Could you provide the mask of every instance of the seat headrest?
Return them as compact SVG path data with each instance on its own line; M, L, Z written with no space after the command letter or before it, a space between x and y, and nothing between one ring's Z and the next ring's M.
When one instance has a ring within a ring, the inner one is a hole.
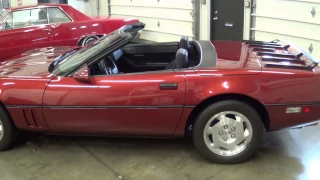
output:
M123 56L123 51L120 49L116 51L112 54L114 55L116 62L120 57L121 59L122 54Z
M190 46L189 38L185 36L183 37L182 37L179 44L179 48L182 48L187 50L191 47Z
M122 57L124 53L123 53L122 49L119 49L116 51L110 56L114 62L116 62Z
M188 51L185 49L181 48L177 51L176 58L176 66L174 66L178 69L188 68L189 65L188 60Z

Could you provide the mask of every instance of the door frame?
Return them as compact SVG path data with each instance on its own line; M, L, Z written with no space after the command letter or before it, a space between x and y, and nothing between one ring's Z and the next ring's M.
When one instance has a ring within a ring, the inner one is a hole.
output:
M212 9L211 0L206 0L202 0L200 10L200 17L201 21L200 26L200 39L208 40L212 40L212 23L211 19L213 18L212 15L211 11ZM250 38L250 31L251 17L251 13L252 9L255 5L255 0L242 0L245 1L249 1L250 6L248 7L243 6L244 10L244 14L243 19L244 20L243 27L243 39L245 40L249 40ZM204 24L209 24L209 26L208 26Z
M211 0L206 0L204 1L199 1L200 5L199 3L199 19L198 23L199 29L199 39L202 40L210 40L211 32L211 17L210 13L211 9Z
M210 40L213 40L213 20L212 22L213 17L213 3L211 2L212 4L209 4L210 8L210 13L209 11L210 19ZM246 8L247 7L243 6L244 10L243 17L243 32L242 36L244 40L245 38L245 36L246 32L245 34L246 20L245 22L246 18ZM245 2L245 1L249 1L249 2L252 0L241 0ZM214 1L216 0L211 0Z

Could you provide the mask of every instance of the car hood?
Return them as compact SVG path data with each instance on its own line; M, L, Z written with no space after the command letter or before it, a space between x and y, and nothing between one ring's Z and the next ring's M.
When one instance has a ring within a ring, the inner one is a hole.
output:
M78 47L74 47L65 46L61 47L54 47L40 48L32 50L10 59L10 60L5 61L0 63L0 75L1 77L8 76L12 77L17 76L21 77L26 76L49 76L50 74L48 71L48 67L51 62L57 57L61 55Z

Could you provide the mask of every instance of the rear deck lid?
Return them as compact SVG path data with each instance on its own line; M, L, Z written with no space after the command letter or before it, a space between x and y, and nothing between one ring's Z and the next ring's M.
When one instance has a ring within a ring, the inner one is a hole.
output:
M252 53L261 61L262 67L266 70L269 68L292 69L311 71L317 67L319 63L319 61L312 57L312 56L295 45L282 40L276 40L271 42L257 41L244 41L247 46Z

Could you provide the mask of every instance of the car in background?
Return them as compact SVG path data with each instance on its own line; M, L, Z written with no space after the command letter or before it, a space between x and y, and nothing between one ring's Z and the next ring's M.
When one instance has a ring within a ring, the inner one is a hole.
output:
M3 61L17 55L32 49L53 46L84 46L117 29L127 24L138 22L138 20L132 19L120 19L107 17L101 18L102 17L91 18L68 5L64 4L41 4L43 5L25 6L6 9L1 12L0 17L0 61Z

